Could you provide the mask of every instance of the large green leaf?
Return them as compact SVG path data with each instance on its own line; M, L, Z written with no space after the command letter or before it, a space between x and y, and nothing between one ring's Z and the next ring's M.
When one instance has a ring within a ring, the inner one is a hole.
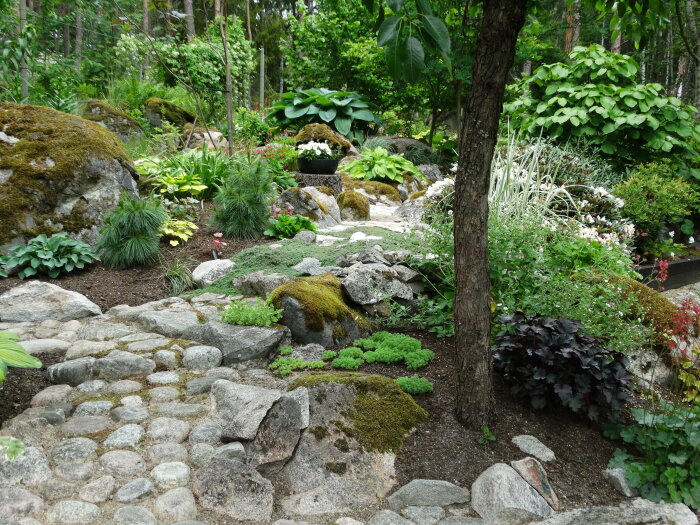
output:
M319 112L319 116L323 121L328 123L332 121L336 118L337 112L336 108L328 108L330 109L325 109Z
M384 20L379 29L377 40L377 45L382 46L389 44L389 42L394 41L398 38L398 25L401 19L397 16L392 16Z
M423 25L426 31L433 40L438 50L442 53L448 54L451 48L449 32L443 21L434 16L425 16L423 19Z
M401 77L403 64L401 54L399 50L399 39L389 41L385 49L385 57L387 64L388 71L393 78L397 79Z
M361 109L352 113L352 118L367 121L374 121L375 119L375 115L370 111L366 109Z
M404 4L404 0L387 0L387 4L389 7L393 12L397 12L401 10Z
M404 75L409 82L415 82L420 79L425 65L424 61L425 57L423 46L417 38L413 37L408 37L403 48L404 70Z
M309 109L309 106L301 106L303 107L295 106L287 106L284 110L285 117L292 119L298 118L308 113Z
M431 8L430 1L428 0L416 0L416 5L418 12L424 15L428 16L433 15L432 6Z
M37 359L26 352L22 346L16 342L20 338L16 334L0 331L0 361L9 366L28 368L36 368L41 367L41 362Z
M352 122L351 118L338 116L334 122L335 127L338 132L344 135L348 135L350 132Z

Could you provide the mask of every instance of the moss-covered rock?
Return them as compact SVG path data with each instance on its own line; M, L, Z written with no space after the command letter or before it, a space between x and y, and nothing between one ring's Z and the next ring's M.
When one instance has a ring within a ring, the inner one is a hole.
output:
M348 190L341 193L336 199L340 210L342 220L358 221L370 219L370 203L368 198L360 193L352 190Z
M201 149L205 143L208 150L213 151L217 150L224 151L228 151L228 141L222 132L211 126L205 127L188 122L183 126L181 139L185 149Z
M28 240L38 234L65 231L87 242L94 242L105 215L117 202L121 193L126 190L137 196L135 179L137 175L119 139L99 124L45 107L0 103L0 246L0 250Z
M276 307L283 309L283 316L280 322L291 329L293 339L301 343L317 343L327 347L337 344L348 344L367 333L370 326L364 315L349 306L338 278L329 273L318 276L296 279L277 288L269 295L269 299Z
M426 190L421 190L414 193L409 196L408 200L416 200L425 196Z
M85 105L83 111L83 118L97 123L105 127L119 137L122 141L126 141L143 133L142 127L135 119L124 112L109 104L103 101L95 99L89 99Z
M427 189L426 182L411 175L405 174L403 178L403 182L399 184L392 184L398 191L402 200L408 200L409 196L417 192L423 191Z
M399 191L393 186L381 182L361 180L352 178L346 175L342 175L342 180L344 191L353 190L364 195L373 203L382 202L386 204L396 205L400 205L402 201ZM338 169L342 171L342 167Z
M160 98L155 97L151 97L144 102L145 112L145 117L153 126L160 127L163 121L167 121L179 127L184 126L187 122L194 123L196 118L192 113L170 102Z
M333 195L328 195L320 191L316 187L310 186L308 187L298 187L290 188L281 193L275 204L282 208L286 208L290 204L293 208L295 213L307 217L322 227L335 226L341 222L340 210Z
M347 138L333 130L326 124L312 123L307 125L295 136L295 140L298 144L313 141L320 142L325 141L342 149L345 155L356 152L351 143Z

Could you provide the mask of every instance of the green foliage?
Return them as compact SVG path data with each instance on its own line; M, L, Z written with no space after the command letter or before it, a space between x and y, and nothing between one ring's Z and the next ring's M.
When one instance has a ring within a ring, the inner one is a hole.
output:
M627 358L597 346L594 338L583 333L583 324L562 317L552 318L539 315L527 317L520 312L510 315L500 315L498 321L501 328L493 350L494 369L503 374L511 385L511 392L517 399L527 399L534 409L542 409L552 402L559 403L578 413L582 413L592 420L620 420L622 410L629 398L631 382L631 376L626 370Z
M490 430L488 426L482 426L482 433L477 442L481 445L488 445L488 444L496 441L497 439L494 433Z
M324 361L328 361L333 359L338 356L338 352L337 352L330 350L325 350L322 356L322 360Z
M331 363L334 368L348 370L357 370L364 364L364 360L360 358L356 358L348 356L340 356L335 358Z
M689 407L681 406L677 407L661 402L662 411L658 415L637 407L631 410L633 417L637 421L637 425L611 425L606 428L604 434L610 438L623 440L634 447L638 455L631 454L625 450L618 449L609 464L609 468L624 468L626 478L630 486L639 489L641 496L652 501L682 502L694 508L700 508L700 408L697 404Z
M415 165L398 154L391 154L385 149L379 146L375 149L363 149L362 153L360 157L349 162L342 167L342 171L346 173L352 178L374 181L385 181L404 183L404 176L410 175L424 182L425 178Z
M227 236L236 238L251 239L260 237L266 228L270 212L269 205L275 194L275 189L266 164L260 158L249 162L242 162L233 165L229 174L221 185L217 186L218 192L214 198L215 209L211 222L216 228Z
M141 265L151 265L160 257L159 238L159 231L162 225L167 219L167 214L158 199L135 199L124 195L105 221L105 225L100 231L100 236L96 245L96 250L105 265L114 268L124 268Z
M139 163L137 167L140 174L146 176L146 182L162 195L171 199L179 199L193 197L208 189L208 184L204 184L202 175L206 175L212 184L218 182L223 175L222 171L226 170L226 164L220 161L222 154L205 152L207 150L189 150L196 153L187 152L179 155L174 155L163 159L155 158L147 159Z
M268 369L277 374L283 376L288 375L294 371L303 370L312 370L322 368L326 366L326 362L318 360L314 361L309 361L299 358L278 357L274 362L268 365Z
M282 310L275 309L271 303L260 299L248 300L243 299L232 303L222 312L221 317L222 321L230 324L241 325L269 326L277 322L282 317Z
M0 266L4 266L8 269L18 269L18 277L22 279L39 274L45 274L52 278L56 278L62 273L69 273L76 269L83 269L86 265L98 260L97 256L87 244L80 241L68 238L66 233L58 233L47 237L44 233L30 240L27 244L14 247L7 256L0 261ZM8 277L6 273L0 276Z
M286 214L280 214L275 218L271 218L267 229L264 233L265 235L282 239L294 237L298 232L307 230L310 231L317 231L315 224L309 218L299 214L292 215Z
M374 114L370 104L363 96L353 92L345 91L336 91L323 88L313 88L282 94L277 102L272 106L271 111L266 118L275 123L282 130L289 128L300 129L310 123L326 123L340 133L351 138L362 137L367 130L370 123L380 124L378 117Z
M263 146L268 143L272 135L272 132L269 125L261 118L260 114L245 108L241 107L236 112L233 123L234 140L240 141L251 146Z
M436 355L430 350L421 348L420 341L404 334L398 334L381 331L374 334L369 338L356 340L353 345L366 350L362 358L368 363L377 362L391 364L402 362L410 370L416 370L427 365Z
M280 347L279 354L280 356L284 356L289 355L293 353L293 348L290 346L286 346L281 348Z
M396 379L396 381L404 392L415 395L433 392L434 387L433 383L426 379L417 375L414 375L410 377L400 377Z
M193 222L186 220L170 218L163 224L159 230L159 235L163 238L168 239L171 246L178 246L180 243L185 244L192 236L194 232L198 228Z
M164 275L169 284L171 294L174 296L178 296L189 289L193 288L195 285L190 267L197 262L190 259L185 259L175 258L167 268Z
M638 65L630 57L606 51L602 46L596 44L589 47L576 47L570 55L571 64L557 63L539 67L532 76L522 80L513 89L522 96L506 106L512 122L532 135L539 135L543 128L546 136L564 141L573 138L584 138L619 164L634 164L642 161L673 156L679 160L692 161L698 154L696 149L700 136L700 126L692 119L696 109L683 104L676 98L663 96L663 87L659 84L637 84Z
M15 459L21 455L25 451L25 446L23 442L19 439L8 436L0 436L0 452L4 455L6 459L11 460Z
M21 345L16 342L21 338L16 334L9 332L0 330L0 383L5 380L8 371L8 367L31 368L38 368L43 365L39 360L27 353Z

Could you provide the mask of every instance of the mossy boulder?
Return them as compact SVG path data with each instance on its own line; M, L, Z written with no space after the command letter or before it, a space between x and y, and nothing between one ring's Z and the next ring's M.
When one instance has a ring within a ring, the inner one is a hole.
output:
M316 123L306 124L294 139L298 144L305 143L312 141L320 142L325 141L342 149L345 156L351 154L356 155L357 151L348 139L325 124Z
M382 203L392 205L400 205L402 201L401 195L398 189L391 185L381 182L356 179L350 177L346 175L342 175L342 182L344 191L353 190L362 194L368 198L371 204ZM342 171L342 166L339 170Z
M281 208L287 208L290 204L293 208L295 213L307 217L321 227L335 226L341 222L340 210L334 197L323 192L312 186L302 188L298 187L290 188L281 193L275 204Z
M395 484L395 454L403 444L405 437L418 424L427 419L427 413L391 379L383 376L344 372L340 373L313 373L300 376L288 389L307 386L309 394L310 421L297 446L294 456L277 475L271 478L274 486L286 488L279 501L284 512L292 516L320 516L343 512L360 511L377 504L377 499L386 496Z
M138 194L135 180L137 174L118 138L99 124L45 107L4 103L0 103L0 223L0 251L13 245L25 242L38 234L64 231L87 242L94 242L106 214L117 202L122 192L129 191L134 197Z
M83 109L83 118L98 123L119 137L123 142L143 134L143 130L140 124L135 119L124 112L109 104L103 101L95 99L88 100Z
M181 139L185 149L201 149L204 144L206 144L207 149L211 151L228 151L228 141L223 133L215 128L210 126L206 127L198 125L188 122L183 126Z
M369 324L363 314L348 305L348 300L341 287L341 280L329 273L318 276L296 279L277 288L267 298L278 308L284 310L280 323L288 327L291 331L293 339L301 344L316 343L326 346L341 344L349 344L356 339L367 334L369 330Z
M348 190L341 193L336 199L340 210L342 220L357 221L370 220L370 203L368 198L360 193L352 190Z
M195 116L191 113L183 108L163 99L155 97L151 97L144 102L145 114L146 119L155 127L160 127L165 120L176 126L181 127L188 123L195 123Z

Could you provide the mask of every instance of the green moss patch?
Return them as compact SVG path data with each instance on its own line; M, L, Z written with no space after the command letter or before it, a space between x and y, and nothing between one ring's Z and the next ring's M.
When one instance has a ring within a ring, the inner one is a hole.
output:
M394 380L380 375L370 375L359 373L346 372L344 373L308 373L298 378L289 385L289 390L302 386L312 388L322 383L337 383L353 387L355 391L355 400L347 415L352 424L349 428L342 424L336 425L347 434L356 438L361 445L371 451L382 452L397 451L402 445L406 436L415 426L428 418L427 412L415 403L412 397L402 391Z
M355 216L359 219L364 219L368 220L370 217L370 206L369 199L364 195L353 190L347 190L338 195L336 200L341 211L345 209L350 209L354 211Z
M383 195L387 197L389 200L400 203L402 200L399 191L393 186L380 182L354 179L346 175L342 175L342 183L345 190L363 190L367 193L379 197ZM338 169L342 171L342 166Z
M83 110L83 118L96 122L104 123L109 128L116 126L116 131L127 133L132 130L140 130L141 127L137 120L126 113L111 105L103 101L95 99L91 99L87 101Z
M166 120L171 123L177 126L184 126L185 123L195 121L195 116L185 109L163 99L156 97L152 97L145 100L144 105L147 109L159 115L162 120Z
M325 141L330 144L338 146L343 149L346 154L352 147L351 143L341 135L335 132L326 124L314 123L306 125L294 138L295 142L300 143L304 143L312 141L320 142Z

